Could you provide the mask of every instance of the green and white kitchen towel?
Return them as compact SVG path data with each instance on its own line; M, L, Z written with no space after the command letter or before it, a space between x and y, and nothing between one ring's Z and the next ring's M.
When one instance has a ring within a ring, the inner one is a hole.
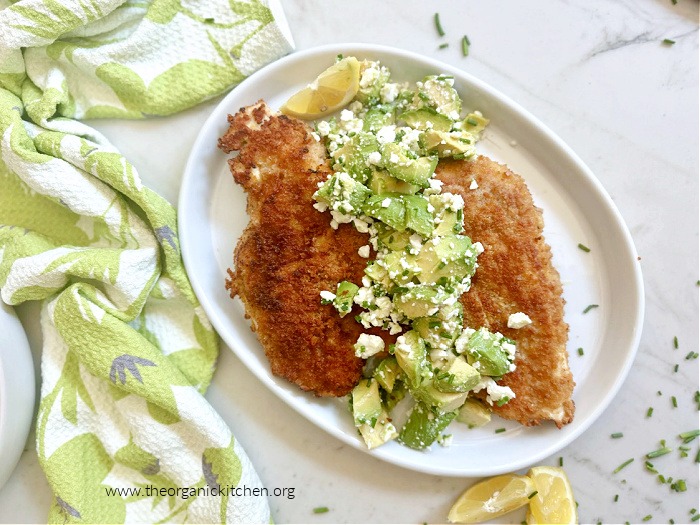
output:
M243 449L203 395L212 377L218 350L217 338L192 291L181 262L174 207L143 185L135 169L104 137L77 119L104 117L137 118L174 113L227 90L258 68L292 50L282 13L265 0L0 0L0 283L2 298L9 305L31 300L43 300L41 320L43 339L41 400L37 421L37 452L55 497L49 518L50 522L101 523L140 522L269 522L270 512L265 498L229 495L231 486L260 487L260 481Z

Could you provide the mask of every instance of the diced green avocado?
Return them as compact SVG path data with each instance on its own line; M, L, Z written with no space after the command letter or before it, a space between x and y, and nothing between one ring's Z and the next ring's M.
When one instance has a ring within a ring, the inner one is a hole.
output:
M429 202L423 197L419 195L407 195L403 198L406 208L406 227L411 229L424 237L430 237L434 228L434 218L432 214L428 209Z
M456 420L467 425L470 428L475 428L483 426L487 424L491 421L491 411L482 403L473 399L467 399L458 412Z
M381 398L379 392L379 385L377 381L373 379L363 379L352 389L352 406L355 425L359 426L366 423L374 426L382 411Z
M316 201L325 203L332 208L345 214L356 213L363 209L363 204L371 194L370 190L362 184L351 177L344 173L337 173L323 183L321 187L314 193L313 197Z
M401 369L395 357L393 356L388 356L381 361L374 371L373 376L384 390L390 393L393 391L397 379L401 372Z
M383 282L387 275L387 271L375 261L371 261L366 267L364 271L365 275L366 275L375 282L378 283Z
M501 376L510 371L510 362L508 357L508 353L503 347L504 344L514 344L514 341L510 340L499 333L491 333L485 328L481 328L473 333L469 338L466 344L466 350L465 354L469 363L473 365L477 361L480 363L478 369L481 374L491 376Z
M409 254L404 251L391 251L384 257L383 262L391 280L397 285L402 286L412 281L420 270L415 263L416 256Z
M364 117L363 131L370 131L375 133L383 127L394 124L395 121L393 107L386 105L382 106L372 107L368 109Z
M376 194L389 193L414 194L421 188L415 185L399 179L391 175L386 170L376 170L372 173L369 185L370 190Z
M420 282L426 284L438 282L442 279L455 279L460 281L466 277L474 274L476 266L476 251L468 237L460 235L448 235L438 238L437 245L431 241L424 244L415 262L422 270L418 275Z
M357 285L348 281L343 281L338 284L335 298L333 301L334 306L339 313L341 318L348 314L352 310L353 304L353 300L359 289Z
M377 72L376 78L371 82L364 86L361 84L357 94L355 98L364 104L371 105L377 104L380 98L381 88L390 80L390 71L385 67L381 67L378 63L365 60L360 62L360 78L362 79L366 70L369 68L375 68Z
M399 231L405 230L406 226L406 209L401 194L393 193L385 193L387 194L373 195L366 200L362 211L367 215L383 222Z
M458 409L464 402L467 398L468 394L467 392L462 393L458 392L443 392L437 389L433 382L426 382L418 388L411 391L413 397L423 402L428 406L434 407L443 412L448 412Z
M394 348L394 355L401 369L404 373L411 388L418 388L424 381L428 374L427 363L427 354L425 344L416 331L411 330L398 338Z
M461 324L453 323L458 328L457 333L446 330L444 322L436 316L430 316L428 317L422 317L414 320L412 326L414 330L418 331L424 341L432 348L440 348L444 346L449 347L459 334L461 330Z
M393 228L382 223L375 223L375 226L378 232L378 238L381 246L384 246L394 251L403 251L410 243L410 238L413 232L406 230L402 231L398 231Z
M457 212L451 211L453 210L443 209L437 216L439 220L436 225L433 234L434 237L439 237L448 235L461 233L464 230L463 225L463 213L462 209Z
M481 378L480 374L476 369L469 365L464 357L459 356L455 358L447 369L436 373L434 384L437 389L443 392L455 392L462 393L467 392L475 387L479 382Z
M333 167L337 171L345 171L353 178L361 183L366 184L372 172L368 158L371 153L379 149L378 141L373 133L365 132L359 132L352 136L349 141L332 154L336 162Z
M423 450L429 447L456 416L456 411L443 413L434 411L422 403L418 402L414 407L406 423L399 434L398 441L407 446L414 449Z
M423 187L428 187L428 182L434 172L438 161L437 157L422 157L412 158L407 150L406 150L398 144L393 142L383 144L380 151L382 155L382 161L383 165L391 175L401 180Z
M418 109L406 111L399 116L400 119L405 121L409 126L415 129L424 130L431 129L441 131L449 131L452 127L454 121L446 115L441 114L431 107L423 107Z
M450 132L435 130L428 130L424 133L423 140L424 147L429 154L436 154L441 158L455 156L461 158L468 158L474 155L476 151L475 146L477 139L472 134L463 132Z
M385 410L382 410L374 425L367 423L362 424L358 428L368 448L373 449L397 437L398 433Z
M383 391L384 403L388 411L392 411L397 404L405 397L408 392L408 389L405 383L397 378L394 384L394 388L391 392Z
M465 119L459 123L459 127L463 130L473 135L477 140L479 135L485 128L490 121L478 113L469 113Z
M450 116L461 112L461 100L457 92L452 85L453 81L452 77L442 75L436 76L432 75L424 78L412 102L412 107L416 108L425 107L429 107L444 115Z
M437 312L439 303L440 305L446 297L446 292L440 288L429 285L418 285L404 291L394 294L394 304L397 309L410 319L429 316Z

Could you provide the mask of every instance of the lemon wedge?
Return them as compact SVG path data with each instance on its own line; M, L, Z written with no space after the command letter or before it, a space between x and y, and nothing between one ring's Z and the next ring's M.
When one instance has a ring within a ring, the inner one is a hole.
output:
M556 467L540 466L529 469L528 476L533 482L537 492L530 500L530 507L531 521L527 523L548 524L577 524L577 515L576 504L570 483L563 469Z
M528 497L536 490L532 479L526 476L520 476L513 474L508 474L490 478L480 482L470 488L461 495L452 507L448 515L448 521L455 523L477 523L489 520L508 513L529 503Z
M354 57L345 57L323 72L309 85L290 97L281 108L282 113L306 120L312 120L337 111L349 103L355 96L359 90L360 62Z

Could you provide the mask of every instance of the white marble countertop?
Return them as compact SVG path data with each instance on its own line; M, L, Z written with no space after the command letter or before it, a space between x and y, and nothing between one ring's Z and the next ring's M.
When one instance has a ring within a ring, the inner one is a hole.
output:
M298 50L334 42L358 42L391 45L433 57L458 67L487 82L532 112L570 145L602 182L627 222L641 259L646 295L646 319L637 359L618 396L592 427L562 451L542 463L555 465L561 455L575 491L581 523L640 522L649 514L649 523L689 522L691 508L698 508L698 439L691 444L688 458L679 458L678 450L654 462L663 474L687 480L687 492L674 492L647 471L641 458L664 438L677 447L677 433L698 428L698 360L685 360L686 353L698 351L698 4L697 0L594 0L587 2L555 0L481 2L404 0L400 2L304 0L282 0ZM279 523L397 523L444 522L453 500L476 479L424 475L385 463L345 445L308 422L268 391L225 346L208 398L227 421L253 461L267 487L294 487L294 499L270 497L274 520ZM145 184L176 203L183 168L190 145L217 99L173 117L139 122L93 122L136 166ZM0 522L45 522L51 496L36 459L32 434L16 471L0 493ZM37 305L23 305L17 309L27 331L37 364L41 345ZM433 25L433 13L440 11L446 36L440 39ZM472 43L469 57L462 57L459 41L467 33ZM638 460L614 477L611 472L629 456ZM521 522L523 514L504 516L501 522ZM326 514L313 514L314 507L328 506ZM610 439L612 432L624 432L624 439ZM665 38L676 40L674 46L661 43ZM655 408L652 418L645 417L649 406ZM678 337L679 349L673 349L673 337ZM678 407L672 408L671 396L677 397Z

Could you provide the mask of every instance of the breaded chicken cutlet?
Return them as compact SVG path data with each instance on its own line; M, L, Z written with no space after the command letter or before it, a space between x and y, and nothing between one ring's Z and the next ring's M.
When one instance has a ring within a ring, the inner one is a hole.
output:
M250 222L234 251L234 268L226 284L232 297L238 295L270 362L272 372L319 396L340 396L348 394L361 377L363 361L355 356L353 345L364 329L351 315L340 318L332 307L320 305L320 291L333 290L339 281L360 282L367 262L356 251L368 240L351 225L341 224L336 231L330 227L328 214L314 210L312 195L331 172L324 146L313 138L310 126L299 120L273 114L262 101L229 117L230 128L218 143L223 152L239 151L229 162L234 179L247 191ZM552 419L560 427L573 418L573 381L568 366L566 343L568 328L563 318L560 277L551 263L551 253L542 236L542 218L522 178L483 156L471 161L441 161L436 174L445 183L444 190L461 194L465 201L465 233L485 246L471 290L462 297L466 325L475 328L483 326L517 340L516 371L506 374L499 383L510 386L517 397L493 412L528 426ZM507 329L508 314L522 311L530 316L534 324L519 330ZM393 343L385 331L375 329L368 331ZM474 178L479 184L478 190L467 189Z

